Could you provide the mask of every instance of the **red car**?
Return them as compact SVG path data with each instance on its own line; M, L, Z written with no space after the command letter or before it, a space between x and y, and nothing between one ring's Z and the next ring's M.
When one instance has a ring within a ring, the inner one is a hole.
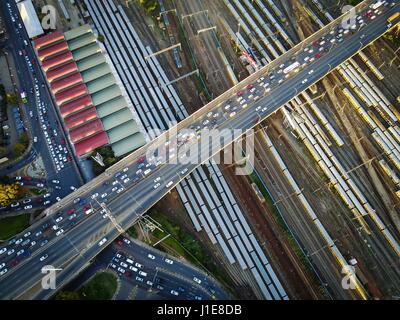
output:
M19 262L15 259L10 262L10 266L13 267L17 265L18 263Z
M68 216L69 215L72 215L75 211L75 209L71 209L67 211Z
M239 98L241 96L244 94L240 91L239 90L236 94Z
M32 179L32 177L28 176L24 176L24 180L29 181L33 180Z
M60 142L63 146L65 143L65 139L63 137Z
M314 47L316 47L320 44L319 43L318 41L314 41L313 44Z
M122 240L118 240L116 241L117 245L122 246L123 245L123 241Z
M319 59L321 56L318 52L315 56L315 58Z
M143 156L139 158L138 163L143 163L145 160L145 156Z
M132 273L128 271L128 272L125 273L126 277L129 277L129 279L132 275Z
M86 204L83 208L85 209L83 210L88 210L92 207L91 206L90 204Z
M253 88L255 86L253 84L249 84L249 86L248 84L246 88L249 90Z

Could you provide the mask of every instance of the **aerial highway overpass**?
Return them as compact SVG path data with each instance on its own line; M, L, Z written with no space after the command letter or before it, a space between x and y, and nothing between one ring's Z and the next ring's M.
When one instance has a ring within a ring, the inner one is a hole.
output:
M202 162L186 163L184 154L187 146L198 146L203 160L208 159L234 140L237 136L225 137L221 144L203 143L207 129L239 129L245 132L277 110L283 105L383 34L388 30L386 19L399 10L398 1L394 6L384 6L375 19L355 20L353 29L343 29L342 22L347 20L342 16L294 47L289 51L217 98L145 146L131 154L110 168L106 172L72 193L48 209L46 218L32 226L3 246L7 249L7 259L15 258L19 248L16 242L20 239L36 236L39 240L45 232L51 236L48 241L33 248L18 263L0 277L0 298L5 299L30 298L44 299L54 294L54 290L43 290L40 285L42 276L41 269L45 264L64 269L57 274L57 289L62 287L90 262L105 246L111 242ZM356 7L357 14L362 16L375 1L364 1ZM146 156L147 150L162 150L151 159ZM191 134L182 135L178 132L184 129L191 129ZM163 162L164 151L170 159L169 163ZM106 242L99 245L99 241L105 238ZM177 142L174 137L178 131Z

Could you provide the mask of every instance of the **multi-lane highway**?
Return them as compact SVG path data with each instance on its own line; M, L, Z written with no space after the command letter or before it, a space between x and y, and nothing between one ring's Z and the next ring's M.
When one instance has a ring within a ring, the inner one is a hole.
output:
M70 279L105 246L118 236L122 229L126 228L136 220L137 216L143 213L200 163L185 164L180 161L175 164L164 164L163 159L157 159L161 154L154 155L154 160L142 157L150 147L158 146L169 154L171 158L182 160L182 153L188 144L200 144L201 150L200 154L206 159L220 150L222 145L203 143L205 128L215 127L219 129L238 129L245 130L252 127L309 86L324 76L363 47L387 31L386 20L390 15L399 9L397 5L386 9L375 20L358 24L354 30L345 33L340 27L340 20L331 24L269 65L230 90L179 124L178 129L191 127L193 134L166 145L162 135L151 143L136 151L87 185L68 196L57 205L50 208L49 213L58 211L42 222L31 227L32 234L46 223L51 224L48 243L42 247L32 250L31 255L23 259L0 278L0 295L4 298L16 298L40 281L42 265L49 264L59 267L74 259L65 270L59 274L59 288ZM289 72L286 79L284 70L296 61L300 64L297 72ZM79 213L71 223L68 217L68 212L73 209ZM38 289L37 298L49 297L51 293ZM105 237L107 241L100 246L98 242ZM227 145L231 139L225 139L223 146ZM103 216L108 211L113 218ZM364 8L369 2L365 2L360 6ZM54 221L62 216L60 223ZM86 204L79 203L83 198ZM97 214L102 210L106 210L101 214ZM52 230L55 224L57 230ZM45 255L45 260L39 261ZM59 233L60 228L65 232ZM83 213L89 210L88 214Z

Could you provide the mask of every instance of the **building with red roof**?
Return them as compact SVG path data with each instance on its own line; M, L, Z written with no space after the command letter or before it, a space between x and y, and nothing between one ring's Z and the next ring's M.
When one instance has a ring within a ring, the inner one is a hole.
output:
M87 94L87 89L86 85L82 84L77 86L76 86L68 90L55 94L55 98L56 102L59 107L68 102L70 102L79 98Z
M60 108L61 115L65 118L71 115L87 108L93 106L92 100L90 96L86 95L69 103L65 104L62 106Z
M65 64L69 62L73 61L73 57L71 52L65 52L43 61L42 66L43 70L46 72L50 71L52 69Z
M77 128L70 131L70 134L71 140L74 144L84 139L94 135L100 132L104 131L101 120L97 119L95 120L87 123Z
M56 31L49 34L43 36L34 40L34 45L35 49L39 50L52 44L54 44L62 41L65 39L63 33Z
M75 86L83 83L82 77L80 73L75 73L71 75L62 79L54 81L50 84L50 87L53 93L56 94L62 91L66 90Z
M43 61L46 59L53 57L58 54L65 53L63 52L68 52L69 50L67 42L63 41L63 42L55 44L40 50L38 50L38 56L41 61Z
M87 122L91 121L98 118L98 115L95 107L91 107L89 108L74 114L64 119L65 124L68 130L70 130L78 126L80 126Z
M93 136L79 142L75 144L74 145L77 156L82 156L96 149L97 148L108 144L109 142L108 136L106 132L103 131Z
M73 62L68 63L68 64L61 66L46 73L46 76L49 83L67 76L73 73L79 72L78 71L77 63Z

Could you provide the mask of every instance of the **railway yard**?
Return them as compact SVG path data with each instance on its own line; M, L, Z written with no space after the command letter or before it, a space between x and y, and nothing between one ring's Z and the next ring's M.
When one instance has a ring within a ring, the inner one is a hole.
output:
M398 111L399 73L392 70L399 68L399 60L396 46L385 39L381 38L296 98L274 115L255 128L255 172L269 194L268 202L261 202L253 188L250 177L236 176L232 166L219 166L240 207L243 211L289 295L296 299L336 299L363 298L389 299L397 295L400 286L399 271L399 214L397 190L398 178ZM202 79L192 76L176 83L176 89L190 112L196 104L199 108L206 95L202 96L204 84L211 96L216 96L247 75L252 67L265 65L339 15L337 8L329 10L334 4L329 1L299 1L292 7L288 2L223 0L225 1L189 1L183 2L164 1L165 10L177 9L178 14L169 13L168 17L184 30L185 38L182 31L175 31L177 41L190 43L190 50L181 51L183 67L178 69L171 53L158 56L169 79L178 78L198 67L201 71ZM342 268L351 262L355 264L357 290L342 290ZM217 30L196 36L194 31L215 26ZM189 92L187 85L197 87L198 99ZM196 235L209 243L206 233L200 232ZM182 210L176 210L183 220L189 216ZM132 16L138 9L133 5L127 8ZM146 32L146 25L138 23L139 32ZM152 45L158 44L157 34L153 33ZM228 270L235 270L234 264L225 263ZM296 17L296 24L289 23L291 17ZM213 252L218 244L209 246ZM217 219L218 229L222 227ZM194 60L196 67L189 63Z
M218 164L212 159L204 163L187 176L148 212L162 212L180 226L183 232L191 234L209 256L207 267L199 263L206 273L218 270L213 276L233 299L302 300L397 299L400 295L400 29L398 25L338 67L253 128L254 160L247 175L236 175L236 169L243 163ZM265 66L341 15L341 8L350 2L339 0L156 0L157 9L150 13L136 1L114 0L80 0L78 6L69 2L56 29L62 32L87 23L103 38L102 49L131 112L148 142L173 126L251 74ZM309 53L303 64L318 59L323 51L328 51L324 44L344 41L340 35L317 41L303 51ZM379 14L380 6L357 18L358 24ZM277 72L283 75L293 72L290 66ZM37 5L52 4L57 1L39 0ZM393 1L377 1L383 6L390 6ZM243 160L250 156L242 148ZM345 34L355 29L341 29ZM299 67L301 63L292 64L293 69ZM142 231L136 223L136 232ZM69 13L74 19L66 18Z

